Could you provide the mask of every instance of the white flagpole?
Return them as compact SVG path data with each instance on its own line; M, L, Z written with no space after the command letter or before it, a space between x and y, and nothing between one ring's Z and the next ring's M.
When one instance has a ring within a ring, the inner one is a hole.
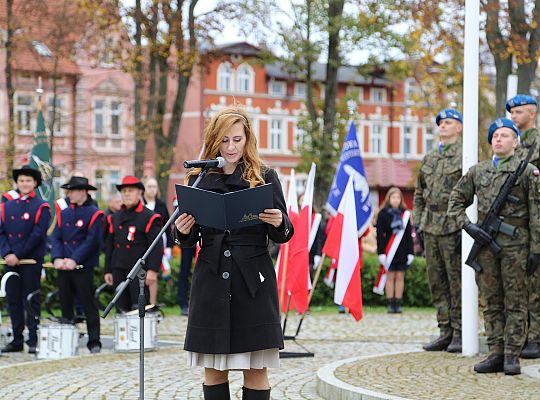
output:
M466 0L465 5L464 69L463 96L464 125L463 134L463 175L478 162L478 101L479 79L479 19L480 11L479 0ZM473 356L477 354L479 349L478 334L478 289L476 285L474 271L468 266L464 264L474 241L466 232L462 230L462 353L466 356ZM471 221L477 221L477 200L467 210L467 215Z

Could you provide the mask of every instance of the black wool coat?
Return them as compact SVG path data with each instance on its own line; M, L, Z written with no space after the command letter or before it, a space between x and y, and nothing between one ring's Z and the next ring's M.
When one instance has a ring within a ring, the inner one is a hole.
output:
M377 254L384 254L387 245L392 235L391 222L392 224L392 216L389 212L389 208L384 208L379 211L376 224L377 232ZM392 261L392 265L406 265L407 261L407 254L413 254L414 256L412 233L411 227L409 219L402 239Z
M274 208L280 209L283 214L283 222L278 229L265 223L233 230L229 232L195 225L189 235L183 235L175 229L176 234L182 246L191 246L200 240L202 244L193 273L189 309L189 316L184 349L193 352L213 354L225 354L240 353L275 348L283 349L283 339L280 321L276 275L273 263L267 248L269 238L278 243L288 242L293 234L293 228L286 211L286 206L278 176L274 170L265 168L262 173L266 183L273 183ZM199 183L198 188L221 193L225 193L248 188L250 184L242 179L242 168L240 164L232 174L210 173ZM194 176L190 184L195 180Z

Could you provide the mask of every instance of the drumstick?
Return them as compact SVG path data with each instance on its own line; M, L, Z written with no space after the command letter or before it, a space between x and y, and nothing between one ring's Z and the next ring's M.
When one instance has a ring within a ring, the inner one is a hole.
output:
M45 262L47 263L43 263L43 267L46 268L55 268L53 263L49 262ZM85 266L78 264L80 265L76 265L74 269L81 269Z
M33 265L37 263L37 261L33 259L19 259L19 264L22 265ZM0 261L0 265L5 265L6 263L7 262L3 259L1 260Z

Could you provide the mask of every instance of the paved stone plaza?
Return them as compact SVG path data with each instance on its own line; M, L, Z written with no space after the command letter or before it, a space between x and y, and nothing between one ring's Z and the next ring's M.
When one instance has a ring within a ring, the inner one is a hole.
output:
M282 368L270 371L273 399L300 399L319 400L324 399L317 393L318 371L334 363L339 363L332 374L339 386L365 389L363 393L349 393L347 399L397 398L385 395L414 399L500 399L505 398L520 399L535 398L540 391L540 380L527 376L507 377L502 374L483 376L472 373L472 366L479 358L466 358L456 355L420 352L421 344L437 333L434 313L405 310L403 315L394 315L367 311L363 320L357 324L350 315L334 313L317 313L307 316L297 342L315 354L315 358L290 358L282 360ZM114 353L106 348L100 355L90 355L87 350L81 348L81 356L57 361L37 361L28 353L5 354L0 357L0 399L138 399L138 353ZM171 347L162 347L159 351L146 353L145 399L202 399L202 370L187 368L181 345L187 318L169 316L161 322L159 328L160 338L178 342ZM241 398L241 372L231 372L231 387L237 399ZM112 335L113 320L107 319L103 324L103 335ZM298 346L287 340L286 351L304 351ZM291 334L296 327L296 319L291 319L288 324L292 329L286 333ZM335 391L324 397L334 400L340 400ZM369 398L366 393L376 394ZM534 362L522 363L528 366Z

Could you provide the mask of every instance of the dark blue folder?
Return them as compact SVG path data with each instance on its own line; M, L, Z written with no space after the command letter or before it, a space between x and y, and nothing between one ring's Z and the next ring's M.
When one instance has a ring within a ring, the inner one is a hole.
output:
M176 184L176 192L180 214L185 212L194 216L197 224L209 227L226 230L230 230L263 223L257 216L265 209L274 208L272 183L223 194L183 185Z

